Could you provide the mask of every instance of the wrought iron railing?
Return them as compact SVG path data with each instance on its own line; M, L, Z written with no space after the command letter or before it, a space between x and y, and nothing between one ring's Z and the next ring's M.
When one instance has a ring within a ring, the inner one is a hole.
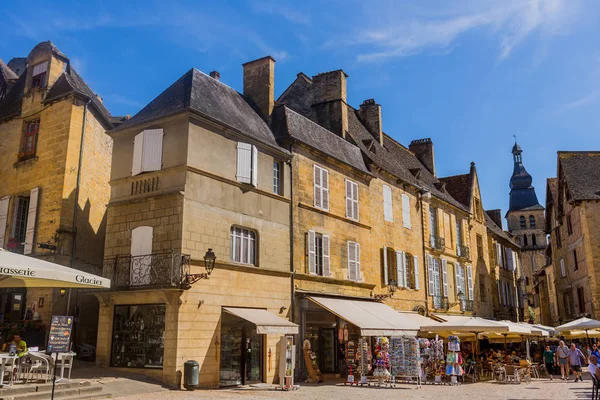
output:
M433 235L431 235L430 238L430 246L434 249L436 249L442 251L445 249L445 239L441 237Z
M473 312L474 310L474 301L472 300L462 300L461 303L461 311L466 312Z
M190 283L189 279L190 275L190 256L185 254L178 253L174 251L157 253L139 256L124 255L106 259L104 260L103 273L104 276L111 279L112 289L119 289L164 288L171 287L177 287L184 288L189 287Z
M460 245L460 243L457 247L457 253L458 257L464 258L466 259L470 259L470 248L464 245Z
M448 310L449 308L449 304L448 297L444 296L440 296L434 295L436 296L432 296L433 302L433 308L437 310Z

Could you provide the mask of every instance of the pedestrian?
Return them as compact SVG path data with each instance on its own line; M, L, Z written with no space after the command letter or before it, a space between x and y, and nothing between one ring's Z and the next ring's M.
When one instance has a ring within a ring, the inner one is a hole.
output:
M568 363L573 370L575 378L574 382L577 382L577 380L582 381L581 373L582 371L582 366L585 362L585 357L581 350L577 348L575 344L571 343L571 348L568 353Z
M597 358L595 359L600 359L600 352L598 350L598 346L595 342L592 346L591 356L592 355L593 355Z
M594 378L594 376L599 379L600 379L600 367L598 367L598 359L595 355L591 354L589 358L588 371Z
M550 380L553 380L553 369L556 363L555 360L555 353L551 350L549 345L547 345L543 354L543 357L546 368L547 373L549 374Z
M561 373L561 380L569 379L568 356L569 352L569 348L565 345L564 341L561 340L556 350L556 358L557 358Z

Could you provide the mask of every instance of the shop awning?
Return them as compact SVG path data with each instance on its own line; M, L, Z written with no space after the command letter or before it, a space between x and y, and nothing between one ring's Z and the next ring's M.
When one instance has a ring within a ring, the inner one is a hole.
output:
M507 333L511 331L509 327L498 322L478 317L447 315L437 314L436 316L446 321L444 322L420 327L423 331L427 331L435 333L440 332L465 333L475 334L476 333Z
M231 307L223 307L223 310L229 313L252 323L256 325L257 334L298 334L298 325L276 315L264 309L243 308Z
M79 270L31 257L10 252L0 248L0 288L106 288L110 288L110 280L106 278L95 275Z
M318 305L344 320L361 329L361 336L415 336L421 326L413 320L408 318L403 318L402 315L390 307L382 303L371 301L310 296L309 299Z
M596 329L600 328L600 321L584 317L578 319L559 326L555 327L556 330L560 332L578 330L583 330Z

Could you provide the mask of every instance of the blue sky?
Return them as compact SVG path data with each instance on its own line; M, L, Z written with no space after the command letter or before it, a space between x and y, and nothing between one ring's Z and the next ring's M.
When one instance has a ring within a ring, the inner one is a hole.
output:
M600 3L594 0L402 1L237 1L152 2L148 1L62 1L49 6L47 2L9 2L0 13L0 58L6 61L15 56L26 56L31 48L40 41L51 40L71 58L73 64L114 115L133 114L191 68L220 71L222 81L241 91L242 63L269 54L276 59L276 95L280 94L301 70L309 76L341 67L348 75L349 103L356 107L365 99L374 97L382 106L384 130L405 145L416 138L431 137L434 141L438 176L467 173L470 161L476 161L485 207L507 209L512 160L510 151L516 134L523 149L525 166L533 176L539 200L544 203L546 178L556 175L556 150L600 150L598 128L600 120Z

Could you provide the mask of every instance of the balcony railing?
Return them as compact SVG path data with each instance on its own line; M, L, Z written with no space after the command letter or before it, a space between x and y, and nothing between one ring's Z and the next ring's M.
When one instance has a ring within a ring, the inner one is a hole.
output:
M432 296L433 302L433 308L437 310L448 310L449 308L449 304L448 297L444 296L440 296L434 295L436 296Z
M457 256L465 259L470 259L470 248L464 245L460 245L460 243L457 247Z
M466 312L473 312L474 310L474 301L472 300L465 300L461 301L461 311Z
M431 248L442 251L445 249L445 239L441 237L433 235L431 235L430 238L430 244Z
M190 261L190 256L172 251L171 252L157 253L139 256L134 256L126 255L105 259L103 271L104 276L111 279L112 289L132 289L165 288L173 287L180 288L184 288L189 287Z

